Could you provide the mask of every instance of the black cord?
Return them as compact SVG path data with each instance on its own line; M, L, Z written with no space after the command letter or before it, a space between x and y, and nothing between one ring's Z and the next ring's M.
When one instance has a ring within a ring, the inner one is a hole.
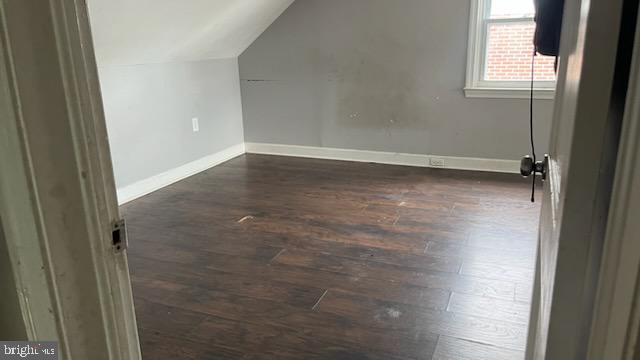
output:
M530 140L531 148L534 166L534 168L537 160L536 156L534 138L533 110L534 91L534 87L535 61L536 53L535 48L532 54L531 69L530 96L529 111ZM532 203L535 202L535 194L536 174L534 170L532 179L531 200Z

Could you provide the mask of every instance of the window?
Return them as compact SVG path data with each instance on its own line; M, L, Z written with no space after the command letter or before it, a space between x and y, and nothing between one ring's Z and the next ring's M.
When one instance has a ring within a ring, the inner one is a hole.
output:
M464 90L466 97L518 98L528 98L530 94L531 64L533 49L533 36L535 28L533 0L472 0L466 85ZM554 57L537 55L535 61L534 84L534 93L536 98L553 99L555 84Z

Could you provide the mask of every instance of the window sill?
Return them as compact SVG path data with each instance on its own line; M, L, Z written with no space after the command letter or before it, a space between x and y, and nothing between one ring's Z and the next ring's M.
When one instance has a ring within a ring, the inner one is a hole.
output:
M486 98L509 99L530 99L530 89L524 88L491 88L481 87L472 88L466 87L464 89L465 97L470 98ZM534 89L534 99L549 100L553 100L555 97L555 89Z

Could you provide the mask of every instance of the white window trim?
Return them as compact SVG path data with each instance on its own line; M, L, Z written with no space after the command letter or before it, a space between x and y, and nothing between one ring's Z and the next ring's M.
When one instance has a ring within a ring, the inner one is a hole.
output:
M470 15L467 58L466 79L464 90L465 96L469 98L499 98L526 99L530 97L530 88L529 84L521 83L516 84L503 82L490 82L482 80L486 48L486 36L485 15L488 11L490 0L470 0L471 4ZM555 82L534 82L534 99L554 99L555 95ZM518 21L517 19L507 21Z

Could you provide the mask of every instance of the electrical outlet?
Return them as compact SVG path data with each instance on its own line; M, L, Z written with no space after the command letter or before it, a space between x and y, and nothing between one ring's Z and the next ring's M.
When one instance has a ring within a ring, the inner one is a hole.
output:
M441 158L430 158L429 161L430 166L435 167L439 167L444 168L445 166L445 160Z
M197 118L192 118L192 124L193 132L199 132L199 119Z

